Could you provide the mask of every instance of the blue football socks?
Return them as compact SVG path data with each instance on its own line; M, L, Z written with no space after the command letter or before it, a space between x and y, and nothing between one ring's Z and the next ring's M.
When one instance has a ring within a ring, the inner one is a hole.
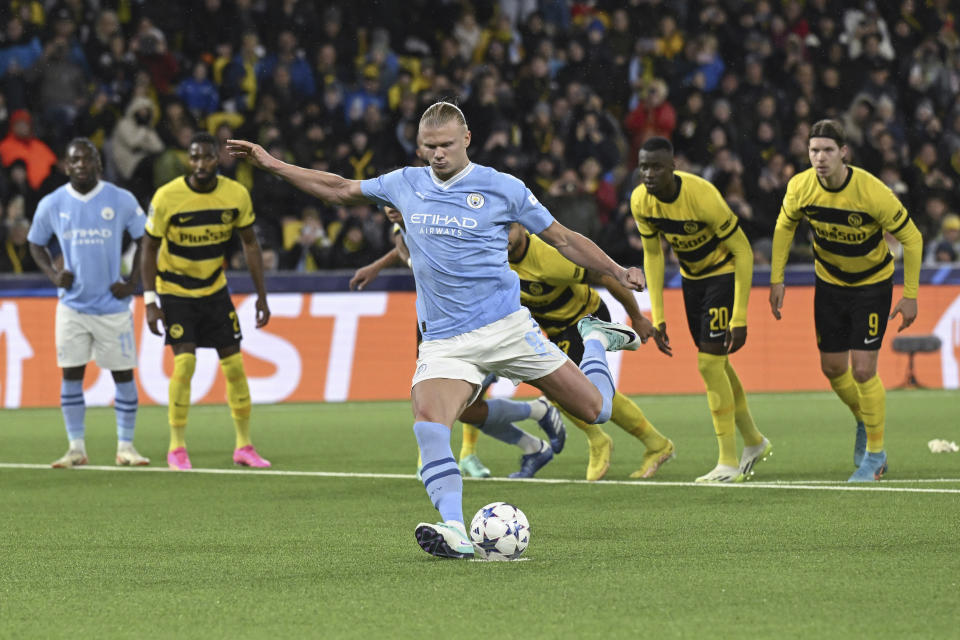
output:
M601 411L594 423L601 424L609 421L612 411L613 397L615 393L615 385L606 360L606 348L599 340L584 340L584 351L580 365L580 369L602 394L603 402Z
M484 423L477 426L482 432L502 442L519 446L526 454L538 452L541 447L541 441L527 433L513 424L511 420L523 420L530 416L531 408L528 403L499 399L487 399L488 415Z
M135 423L138 406L138 398L136 385L134 381L116 383L115 408L118 442L133 442Z
M445 522L452 521L463 523L462 500L463 483L461 473L450 446L450 429L442 424L431 422L416 422L413 427L420 451L422 462L420 473L426 490L430 499Z
M61 387L61 408L68 437L72 441L84 439L85 425L85 404L82 380L71 380L63 379Z

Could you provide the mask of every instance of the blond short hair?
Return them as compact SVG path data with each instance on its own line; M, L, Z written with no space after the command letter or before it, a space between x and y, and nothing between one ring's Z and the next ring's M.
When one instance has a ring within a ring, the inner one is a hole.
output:
M419 125L420 128L435 128L443 126L452 121L454 121L466 128L466 122L465 117L460 108L450 102L442 101L438 101L426 109L421 118Z

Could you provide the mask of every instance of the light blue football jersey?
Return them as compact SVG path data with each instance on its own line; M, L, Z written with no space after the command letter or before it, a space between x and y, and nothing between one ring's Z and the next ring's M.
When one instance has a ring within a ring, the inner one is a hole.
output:
M110 291L110 286L121 279L121 255L124 230L135 240L144 235L145 215L134 196L128 191L102 180L88 194L80 194L69 184L64 185L42 199L38 205L28 237L28 241L45 247L53 236L57 236L64 258L64 268L74 274L74 281L69 290L59 289L58 294L62 302L77 312L100 315L121 312L129 308L130 298L116 299Z
M510 223L518 222L535 235L550 226L555 219L520 180L485 166L470 163L462 171L445 181L438 180L430 167L406 167L361 183L363 194L374 201L395 207L402 213L406 229L405 240L410 252L417 292L417 311L421 331L425 340L446 338L468 332L506 317L520 308L519 278L508 266L507 243Z

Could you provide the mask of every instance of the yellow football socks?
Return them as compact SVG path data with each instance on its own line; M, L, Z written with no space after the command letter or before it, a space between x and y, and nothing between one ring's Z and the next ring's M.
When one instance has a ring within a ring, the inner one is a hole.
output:
M735 406L732 388L725 368L727 357L698 352L698 368L705 384L708 403L712 417L719 448L718 464L735 467L739 465L736 450L735 425L735 418L734 414Z
M727 357L725 369L733 394L735 409L735 424L743 439L745 446L757 446L763 441L763 435L757 428L748 406L745 391L736 372Z
M250 445L250 426L251 400L248 384L243 365L242 352L238 352L221 360L220 363L226 382L227 400L235 426L236 436L236 449Z
M648 450L654 451L661 449L666 446L667 442L666 438L651 424L637 404L618 391L614 395L611 420L625 431L642 441Z
M862 418L866 429L867 439L866 451L872 453L877 453L882 451L884 447L885 409L885 399L886 395L884 387L878 375L875 375L864 383L856 383L859 393Z
M169 452L185 446L185 431L190 404L190 384L196 365L196 356L192 353L183 353L174 356L174 367L168 390L168 418L171 434Z
M480 431L476 426L466 423L462 423L462 441L460 453L458 460L462 460L468 456L475 454L478 439Z
M828 378L831 386L835 392L840 398L850 409L858 422L865 422L863 415L861 404L861 395L856 382L852 375L852 371L849 367L843 374L834 378Z

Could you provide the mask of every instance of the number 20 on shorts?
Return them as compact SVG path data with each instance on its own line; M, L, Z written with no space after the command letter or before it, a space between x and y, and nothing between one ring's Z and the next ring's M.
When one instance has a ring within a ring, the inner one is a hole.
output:
M713 331L724 331L727 329L729 321L729 309L726 307L714 307L707 309L710 316L710 329Z

